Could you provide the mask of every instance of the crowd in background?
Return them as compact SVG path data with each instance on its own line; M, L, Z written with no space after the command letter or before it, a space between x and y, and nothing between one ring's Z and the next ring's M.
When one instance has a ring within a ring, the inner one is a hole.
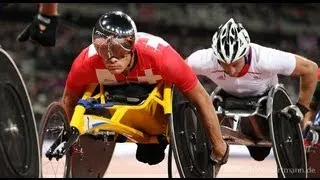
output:
M18 43L15 39L22 29L26 26L26 22L0 19L0 33L1 45L12 57L21 71L29 92L36 117L40 118L46 107L53 101L59 100L62 95L66 77L73 61L83 48L87 47L91 42L91 27L78 26L77 23L68 24L68 21L62 21L58 29L56 46L51 48L45 48L31 42L22 43ZM178 27L166 26L161 23L151 26L148 22L138 21L137 26L138 30L158 35L167 41L180 52L183 57L186 57L196 50L204 48L209 48L211 45L211 39L216 27L203 29L201 26L197 27L188 27L184 26ZM248 28L249 34L253 42L282 50L300 54L314 60L320 65L320 46L319 44L320 36L316 34L304 33L300 33L295 35L276 32L274 33L266 32ZM262 11L254 18L258 18L265 22L270 22L275 21L277 14L270 14L268 6L246 6L247 10L231 4L225 6L225 11L234 15L235 13L240 14L242 18L249 18L253 13L249 14L247 13L256 10ZM320 23L312 22L311 18L306 13L300 9L292 7L290 12L285 10L288 21L300 21L311 27L313 23L317 25ZM286 77L281 77L281 81L285 84L291 96L295 98L297 94L299 83L298 79L293 80ZM144 6L135 9L144 14L152 13L152 7L143 10ZM189 6L176 5L187 11ZM232 8L237 8L239 11L233 11ZM248 21L243 22L245 28ZM284 8L280 6L277 8ZM212 20L212 18L207 19Z

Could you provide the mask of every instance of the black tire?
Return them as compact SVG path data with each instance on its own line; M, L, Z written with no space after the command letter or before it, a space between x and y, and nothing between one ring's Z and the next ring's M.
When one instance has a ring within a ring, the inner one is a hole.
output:
M282 86L276 86L273 91L270 91L271 95L269 94L270 97L274 97L268 100L268 105L272 106L269 118L269 125L274 155L275 156L278 168L277 172L279 178L307 178L307 171L306 154L303 139L302 132L299 123L281 117L279 112L284 108L292 103L289 96L285 90Z
M213 166L212 162L209 157L212 147L210 142L202 126L201 122L198 118L199 116L194 106L186 100L182 93L178 89L173 87L173 98L172 102L173 106L171 117L169 121L170 125L170 145L172 148L173 153L179 174L181 178L213 178ZM172 163L170 163L169 172L172 176Z
M68 177L66 178L71 178L71 150L68 150L65 156L57 161L54 157L51 161L44 155L50 147L57 138L60 133L65 130L68 132L70 131L70 126L64 109L59 102L52 102L47 108L45 112L42 117L40 124L39 137L41 154L42 176L44 178L52 177L59 178ZM51 174L56 173L58 174Z
M37 127L28 93L22 77L17 67L12 59L1 47L0 49L0 96L2 104L1 107L0 134L0 177L11 177L40 178L40 157Z

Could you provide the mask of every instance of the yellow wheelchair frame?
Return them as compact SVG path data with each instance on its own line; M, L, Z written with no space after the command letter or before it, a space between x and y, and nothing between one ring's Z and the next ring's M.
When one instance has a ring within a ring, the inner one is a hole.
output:
M109 131L124 135L126 137L132 142L141 143L158 143L157 135L161 134L165 134L169 143L168 126L168 117L166 117L172 113L172 101L171 96L172 92L171 90L172 84L162 81L156 85L146 100L137 105L114 105L110 107L104 107L111 114L111 118L94 115L85 115L86 108L79 103L76 107L70 123L70 127L74 127L79 130L79 136L86 133L95 134L101 131ZM102 84L99 84L100 88L100 93L93 95L94 90L97 88L98 84L90 84L88 87L82 98L84 100L91 98L100 99L101 106L102 105L106 104L105 92ZM164 132L160 132L156 134L151 135L142 131L132 127L132 126L136 126L142 129L151 129L157 131L157 129L163 129L163 126L156 122L148 119L153 116L149 114L157 114L157 116L164 120L165 130ZM85 120L97 121L101 124L91 128L85 127ZM158 108L162 108L164 113L162 114L155 112L161 110Z
M70 122L67 121L64 109L60 103L53 103L47 108L47 112L44 114L40 128L40 141L42 145L48 131L59 134L52 145L45 152L45 156L50 160L53 158L59 159L66 155L66 165L64 169L64 177L80 176L78 177L86 176L93 177L85 172L81 174L77 173L84 168L93 167L98 168L99 176L104 173L107 167L113 153L114 143L132 142L142 144L152 144L169 143L168 158L168 176L173 177L172 161L173 157L180 177L213 177L213 172L212 163L209 159L210 143L206 135L195 121L196 115L196 109L185 99L180 91L175 88L173 84L165 81L159 81L149 93L146 99L137 104L119 104L109 100L103 84L90 84L76 106ZM50 117L56 117L56 115L60 117L60 121L64 121L64 126L57 124L48 129L47 126L52 121ZM102 161L102 167L94 159L88 158L92 155ZM102 156L108 160L107 164L103 161ZM104 142L108 146L103 146ZM90 143L94 143L91 147Z

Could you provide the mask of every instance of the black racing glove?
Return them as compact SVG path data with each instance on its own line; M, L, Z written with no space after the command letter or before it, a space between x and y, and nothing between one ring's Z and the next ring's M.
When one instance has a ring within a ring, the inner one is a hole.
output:
M31 40L32 40L37 42L44 46L55 46L56 38L56 33L58 22L58 16L50 16L38 13L34 18L32 22L18 35L17 39L19 42L23 42L28 40L30 36Z
M296 105L292 105L288 106L282 110L281 109L282 114L286 116L289 119L291 119L298 123L302 121L304 117L304 115L310 110L303 105L299 103L296 103Z
M296 106L299 108L303 115L305 115L308 111L309 113L309 109L303 105L299 103L296 103Z

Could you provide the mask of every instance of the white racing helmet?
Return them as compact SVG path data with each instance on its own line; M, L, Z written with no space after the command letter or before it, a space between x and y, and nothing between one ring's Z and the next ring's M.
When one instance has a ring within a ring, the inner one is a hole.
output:
M213 36L212 41L212 46L214 55L218 60L228 64L230 64L234 62L244 56L248 51L250 47L249 45L250 41L250 37L249 37L248 33L241 23L235 23L234 19L232 17L230 20L223 25L221 25Z

